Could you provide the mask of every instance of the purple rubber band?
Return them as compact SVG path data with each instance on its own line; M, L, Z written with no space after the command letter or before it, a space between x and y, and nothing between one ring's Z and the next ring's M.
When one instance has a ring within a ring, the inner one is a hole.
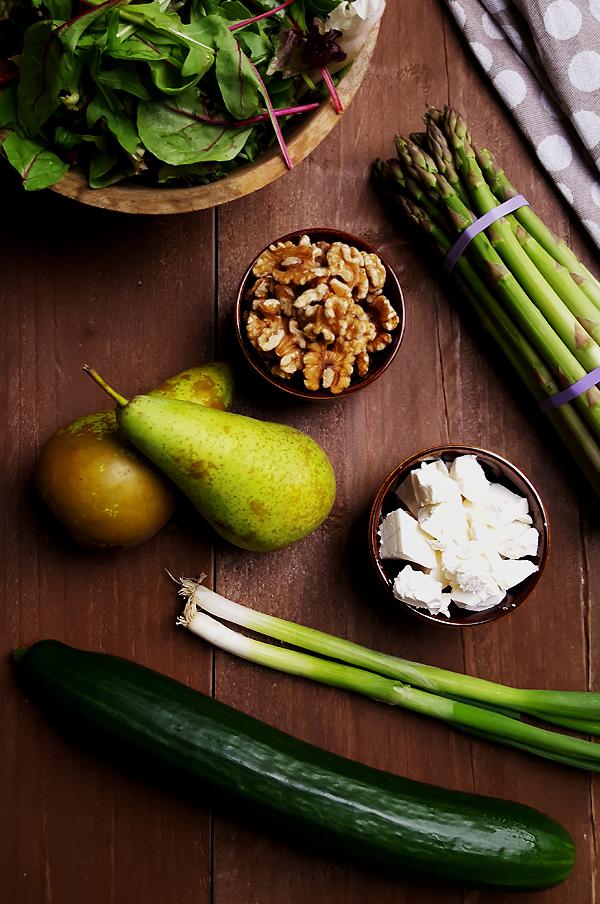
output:
M524 195L518 195L503 202L483 215L465 229L456 242L445 257L444 264L446 271L450 273L458 260L474 237L503 216L529 204Z
M551 397L543 400L539 402L539 407L544 411L552 410L575 399L585 392L592 388L600 382L600 367L598 367L570 386Z

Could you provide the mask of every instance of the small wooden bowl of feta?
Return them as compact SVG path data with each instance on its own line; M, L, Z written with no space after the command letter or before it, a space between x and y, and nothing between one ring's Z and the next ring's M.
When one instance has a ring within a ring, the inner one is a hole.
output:
M411 456L390 473L379 489L371 510L369 528L371 558L382 583L395 602L419 618L450 626L468 626L485 624L509 614L530 595L540 578L546 563L549 545L549 527L542 501L528 478L508 461L495 453L474 447L454 445L434 447Z

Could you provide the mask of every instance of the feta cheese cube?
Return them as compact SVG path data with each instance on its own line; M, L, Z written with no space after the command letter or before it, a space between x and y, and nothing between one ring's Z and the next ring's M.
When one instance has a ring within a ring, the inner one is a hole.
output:
M469 538L474 541L479 543L486 548L496 550L499 541L498 536L498 528L488 523L485 518L481 519L467 516L469 532Z
M444 545L441 551L441 565L445 575L448 577L449 582L462 561L468 557L468 550L469 544L468 542L460 544L453 542Z
M501 527L498 532L497 550L502 557L510 559L521 559L528 556L535 556L538 550L539 542L539 533L536 529L518 521L514 521Z
M441 583L444 588L448 586L448 581L442 566L442 555L440 551L436 550L434 553L436 561L435 566L428 571L429 576Z
M489 499L487 505L493 510L496 522L507 523L529 515L529 504L527 499L513 492L500 483L491 483L489 489Z
M533 520L530 514L520 514L515 520L521 523L524 523L531 526L533 524Z
M462 545L456 545L442 552L442 565L451 585L454 590L477 594L481 598L488 598L498 594L499 587L493 576L493 566L500 557L493 550L489 550L476 541L471 541Z
M537 565L527 559L513 560L500 558L498 562L493 565L492 570L493 576L501 590L508 590L517 585L539 570Z
M451 478L444 462L440 460L435 460L429 463L423 462L420 467L411 472L415 494L419 506L435 504L450 501L460 505L461 499L460 490L456 484Z
M470 593L457 590L451 590L451 600L460 608L475 611L482 611L498 605L505 599L506 594L503 590L494 595L487 597L474 593Z
M463 497L473 503L486 505L488 501L490 484L482 467L474 455L463 455L456 458L453 462L450 469L450 475L457 485Z
M468 528L466 516L462 504L450 501L431 505L425 505L420 508L418 514L418 521L423 530L437 540L443 541L466 542L468 538Z
M450 594L444 594L442 584L427 574L415 570L408 565L400 571L393 584L393 590L395 597L411 606L428 609L432 614L440 614L449 615L448 608L450 601Z
M412 471L399 486L396 490L396 494L406 507L411 514L416 517L419 509L419 503L416 496L414 485Z
M433 568L436 564L435 552L431 547L428 536L423 532L415 518L403 509L399 509L389 513L382 523L379 530L380 538L380 555L382 559L404 559L427 568Z

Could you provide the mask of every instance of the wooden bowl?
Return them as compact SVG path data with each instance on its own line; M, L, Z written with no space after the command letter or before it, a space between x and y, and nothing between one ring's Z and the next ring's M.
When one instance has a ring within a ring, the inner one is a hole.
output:
M325 227L297 230L272 241L274 242L297 241L303 235L308 235L312 241L341 241L368 253L377 253L385 268L387 275L383 291L398 314L400 323L393 333L393 340L383 351L375 353L372 357L372 366L364 377L355 377L349 387L337 395L325 390L312 391L307 389L300 383L284 380L272 374L268 361L257 352L248 339L243 316L248 310L246 293L256 278L252 272L257 259L268 249L272 242L260 251L248 267L239 285L235 309L235 326L237 338L245 358L252 370L273 387L293 397L306 401L330 401L346 397L369 385L379 378L389 366L397 353L403 338L405 326L405 308L402 290L395 272L378 250L359 237L341 230Z
M288 172L278 147L274 147L256 161L240 167L224 178L208 185L173 188L145 186L126 181L103 189L90 189L84 172L74 167L51 189L59 194L91 206L127 213L160 215L195 211L213 207L247 195L271 183ZM339 121L340 115L335 112L330 101L325 100L314 113L310 113L289 134L288 147L293 161L296 165L315 149ZM375 49L379 27L377 22L348 72L340 81L338 93L345 111L363 82Z
M464 627L486 624L508 615L528 598L540 579L547 560L549 548L549 527L546 513L539 495L527 477L511 463L495 453L474 447L459 445L441 445L416 453L404 461L389 474L379 489L371 509L369 524L369 543L370 557L380 581L395 604L419 619L451 627ZM393 581L404 564L410 564L400 560L382 560L379 555L379 544L378 529L384 517L402 504L394 492L410 471L423 462L441 458L447 463L452 462L458 455L474 454L490 479L527 498L534 527L538 530L540 538L537 556L528 558L537 565L539 570L507 593L506 597L499 605L481 612L470 612L451 605L449 618L443 615L433 615L426 610L413 607L397 599L393 592Z

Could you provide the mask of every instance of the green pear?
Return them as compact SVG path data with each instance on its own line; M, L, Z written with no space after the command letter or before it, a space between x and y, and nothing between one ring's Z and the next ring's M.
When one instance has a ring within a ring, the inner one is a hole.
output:
M132 446L120 437L114 410L106 410L78 418L56 431L43 446L36 467L36 483L42 498L75 540L82 545L97 547L130 547L140 544L160 530L172 515L176 501L172 486L152 464L140 456ZM222 410L228 408L232 398L233 378L230 366L221 362L211 362L182 372L155 388L150 394L167 398L176 398Z
M230 407L233 393L233 374L230 365L224 362L214 361L195 367L190 368L171 377L152 390L150 394L163 397L189 401L209 407L221 410L225 410Z
M204 407L183 401L140 395L129 401L115 391L92 369L85 368L117 403L117 418L121 434L166 474L190 499L199 511L221 536L237 546L254 551L270 551L287 546L315 530L329 513L335 497L335 478L331 464L321 447L306 435L290 427Z

